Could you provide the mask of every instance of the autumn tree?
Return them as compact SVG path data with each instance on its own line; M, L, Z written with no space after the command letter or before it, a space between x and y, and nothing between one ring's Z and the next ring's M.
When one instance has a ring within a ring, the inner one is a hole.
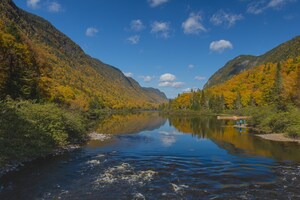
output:
M38 79L38 71L36 67L36 63L34 58L31 54L29 47L21 41L21 37L18 33L16 29L10 28L13 32L13 34L7 33L0 30L0 61L1 65L0 67L1 81L1 85L0 89L2 98L8 95L14 98L22 98L29 99L36 98L38 95L37 85Z

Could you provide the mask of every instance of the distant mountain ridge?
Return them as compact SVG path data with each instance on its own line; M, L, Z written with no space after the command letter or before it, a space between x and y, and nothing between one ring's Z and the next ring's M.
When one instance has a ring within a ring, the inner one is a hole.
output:
M274 63L286 60L289 58L295 58L300 55L300 36L298 36L288 41L283 43L262 55L258 56L246 55L241 55L233 59L228 62L221 68L210 77L204 87L206 89L211 87L222 83L228 80L235 75L239 74L241 72L252 68L256 66L270 62Z
M64 34L58 30L47 21L42 18L22 10L15 5L12 0L1 0L0 5L0 25L2 37L0 37L4 42L9 42L16 48L22 45L22 53L30 58L30 64L25 62L25 57L22 63L32 69L38 68L35 79L39 96L44 99L57 102L84 109L88 109L89 103L95 99L100 99L99 101L103 106L113 108L152 108L167 101L165 94L156 89L143 88L134 80L125 76L119 69L115 68L85 54L81 48ZM10 75L7 71L1 69L0 74L0 88L8 87L7 85ZM3 59L2 63L0 58L0 64L4 65L3 69L8 68L7 60ZM22 72L21 76L29 72ZM12 54L11 56L18 56Z

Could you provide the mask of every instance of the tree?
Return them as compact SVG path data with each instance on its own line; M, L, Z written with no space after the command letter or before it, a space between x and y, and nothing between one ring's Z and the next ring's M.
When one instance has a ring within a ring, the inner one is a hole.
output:
M252 94L250 96L249 104L247 105L252 106L256 106L256 103L254 98Z
M297 69L298 69L296 84L296 89L294 97L294 101L297 106L300 107L300 68L299 65Z
M197 92L192 92L193 96L192 94L191 103L191 109L194 110L200 110L200 99L199 95L201 95Z
M238 110L242 108L241 95L238 91L236 98L236 100L234 102L234 108Z
M2 98L8 95L15 99L16 98L21 98L30 99L38 97L38 89L37 91L38 83L38 68L35 66L37 65L33 56L32 55L28 45L22 42L18 33L17 34L17 29L13 29L14 31L14 35L0 31L0 63L1 79L0 83L1 97Z
M287 108L287 102L284 100L283 95L283 83L281 71L282 68L280 63L277 63L275 79L274 84L274 93L273 99L274 97L274 102L278 110L286 110Z
M207 102L204 90L201 91L201 96L200 103L201 107L205 109L207 108Z
M281 96L282 92L282 80L281 69L281 65L282 64L278 63L276 68L276 72L274 86L274 93L275 91L274 95L279 96L277 97Z

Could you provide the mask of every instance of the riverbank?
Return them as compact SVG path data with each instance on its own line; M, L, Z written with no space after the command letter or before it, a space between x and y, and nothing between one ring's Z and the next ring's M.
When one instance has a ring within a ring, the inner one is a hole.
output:
M233 125L233 127L238 128L249 128L249 129L259 133L260 134L254 134L254 135L267 140L285 142L298 142L300 145L300 138L294 138L290 137L286 134L282 133L270 133L262 134L260 133L265 131L253 127L246 125L248 124L242 124L240 125ZM246 116L227 115L220 115L216 117L219 120L242 120L249 119L252 117Z
M284 136L286 135L282 133L274 133L272 134L256 134L254 135L264 139L273 141L288 142L298 142L300 145L300 139L296 139Z
M43 156L31 157L32 158L29 157L22 160L14 161L8 162L10 163L5 164L5 166L0 167L0 178L4 175L8 173L13 171L17 171L20 167L23 167L25 163L31 162L35 160L40 158L44 158L61 155L65 153L71 152L78 149L82 147L82 145L91 140L103 141L108 140L112 138L112 136L108 134L104 134L95 132L91 132L88 136L85 142L80 145L73 144L62 147L60 147L56 149L52 152L44 155Z

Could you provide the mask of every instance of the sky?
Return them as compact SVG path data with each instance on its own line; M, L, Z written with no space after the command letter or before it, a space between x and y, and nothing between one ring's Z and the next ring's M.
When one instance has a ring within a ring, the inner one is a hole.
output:
M170 98L174 98L180 93L193 89L202 88L210 76L232 59L240 55L260 55L282 43L300 34L300 0L75 0L13 0L17 5L27 11L43 17L78 44L88 54L108 64L119 68L124 74L137 80L142 86L158 88Z

